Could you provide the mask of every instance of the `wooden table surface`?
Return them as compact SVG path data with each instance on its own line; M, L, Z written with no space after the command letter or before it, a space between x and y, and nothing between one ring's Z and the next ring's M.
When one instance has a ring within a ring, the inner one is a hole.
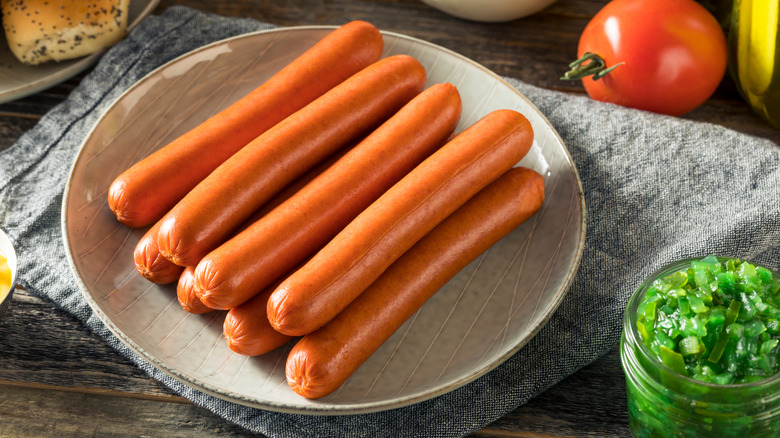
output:
M22 289L17 289L9 311L0 323L0 436L204 436L254 436L246 431L170 392L166 387L146 375L85 328L77 319ZM381 29L421 38L465 55L501 75L511 76L537 86L577 94L585 94L580 83L558 80L575 55L579 33L607 0L559 0L547 9L530 17L502 24L485 24L464 21L444 14L415 0L236 0L220 2L213 0L163 0L154 13L158 14L175 3L227 16L248 17L284 26L318 24L338 25L354 19L368 20ZM616 347L609 353L473 435L477 437L606 436L629 436L624 380ZM754 115L740 97L728 76L708 102L684 117L725 126L780 142L780 134ZM17 101L0 105L0 151L12 145L21 134L33 127L42 115L65 98L84 74L49 89Z

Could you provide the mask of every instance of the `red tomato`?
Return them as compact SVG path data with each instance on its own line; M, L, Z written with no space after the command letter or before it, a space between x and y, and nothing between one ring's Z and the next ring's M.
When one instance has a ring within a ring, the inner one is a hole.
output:
M582 78L583 84L589 96L593 99L654 112L678 116L687 113L707 100L719 85L725 73L727 62L727 46L723 31L716 20L704 7L692 0L612 0L594 16L581 35L577 52L581 58L587 51L599 55L608 67L618 66L597 81L591 76Z

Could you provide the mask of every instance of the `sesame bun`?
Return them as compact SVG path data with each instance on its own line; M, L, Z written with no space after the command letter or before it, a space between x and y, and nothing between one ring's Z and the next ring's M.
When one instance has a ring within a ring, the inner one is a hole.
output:
M118 42L126 33L129 0L0 0L3 24L9 47L14 55L24 64L35 65L48 61L60 61L89 55Z

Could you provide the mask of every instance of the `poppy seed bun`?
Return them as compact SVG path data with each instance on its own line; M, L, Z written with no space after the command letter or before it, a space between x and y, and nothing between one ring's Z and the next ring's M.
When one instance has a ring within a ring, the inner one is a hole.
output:
M0 0L4 28L9 47L19 61L28 65L36 65L50 60L59 61L85 56L117 43L126 33L129 0Z

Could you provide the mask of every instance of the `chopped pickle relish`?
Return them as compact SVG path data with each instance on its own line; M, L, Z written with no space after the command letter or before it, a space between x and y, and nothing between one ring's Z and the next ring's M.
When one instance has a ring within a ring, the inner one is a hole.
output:
M720 260L714 255L690 262L690 266L653 281L637 308L637 330L643 343L668 367L680 374L701 381L716 384L742 384L764 379L780 371L780 285L771 270L736 259Z

